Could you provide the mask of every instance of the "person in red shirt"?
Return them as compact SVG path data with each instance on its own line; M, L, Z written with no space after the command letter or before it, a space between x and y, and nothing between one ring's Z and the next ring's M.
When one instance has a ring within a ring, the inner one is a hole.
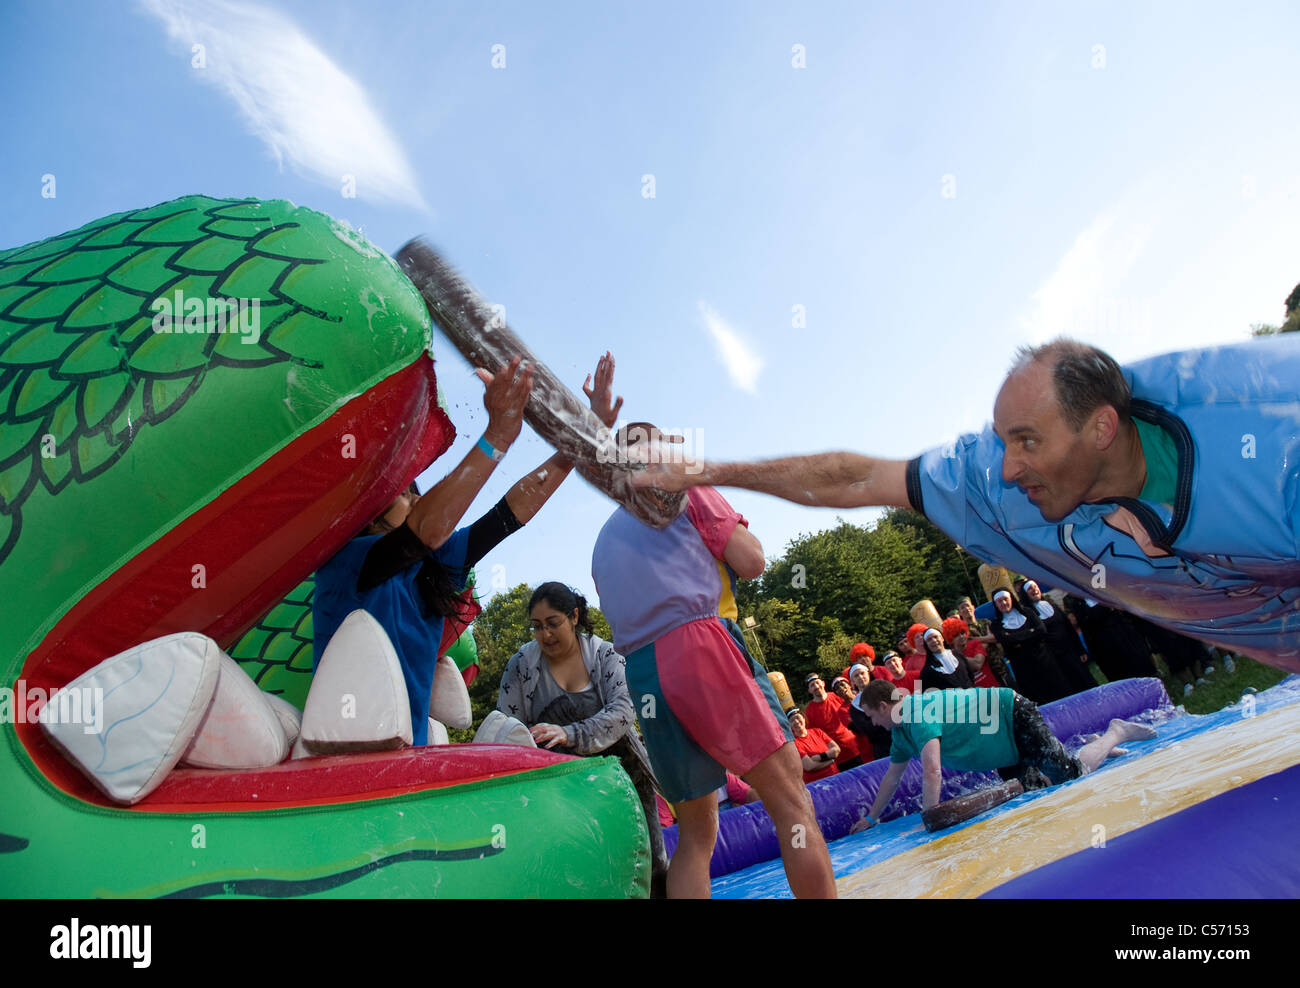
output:
M871 673L872 679L883 679L893 683L901 690L909 694L914 691L916 682L919 677L919 671L907 669L903 657L891 650L882 657L881 664L872 669Z
M803 714L809 728L819 728L835 741L839 749L837 764L840 771L862 764L857 741L849 725L848 705L838 696L828 692L821 677L814 673L807 676L806 683L811 700Z
M965 655L970 670L974 687L983 688L998 688L1005 685L999 681L992 668L987 662L987 651L984 643L969 638L969 626L962 618L951 617L942 621L942 634L949 648L956 654Z
M850 670L854 664L862 664L869 668L876 662L876 654L874 649L869 643L859 642L852 647L849 659L849 667L841 673L845 678L850 678Z
M850 686L850 695L844 698L848 704L856 694L859 689L852 675L852 671L855 666L863 666L869 670L876 662L875 650L872 646L864 642L854 644L850 652L849 663L840 673L840 677L849 682ZM839 695L844 696L833 681L832 688Z
M924 643L924 635L930 626L920 623L914 623L907 631L905 636L912 653L904 656L904 664L907 672L914 673L919 677L928 660L928 651Z
M856 663L850 669L848 675L851 682L854 688L855 694L860 692L866 688L872 677L872 671L870 663Z
M836 759L840 752L838 745L827 733L818 728L808 726L803 714L796 706L787 713L796 749L802 759L803 769L803 780L805 784L837 773Z
M899 638L895 647L896 652L905 659L913 654L914 650L911 645L907 633L903 633Z

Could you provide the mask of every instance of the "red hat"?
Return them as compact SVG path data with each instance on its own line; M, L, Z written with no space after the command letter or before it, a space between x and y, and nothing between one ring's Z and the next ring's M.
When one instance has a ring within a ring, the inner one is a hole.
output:
M951 643L958 634L969 634L969 626L963 619L956 617L950 617L943 621L941 627L943 635L946 641Z
M929 628L929 626L918 622L910 626L906 634L907 643L918 651L924 652L924 646L917 648L914 640L917 635L923 635Z
M872 646L864 642L859 642L852 647L850 654L850 665L862 662L862 655L869 656L871 661L867 663L862 663L869 665L875 662L875 652Z

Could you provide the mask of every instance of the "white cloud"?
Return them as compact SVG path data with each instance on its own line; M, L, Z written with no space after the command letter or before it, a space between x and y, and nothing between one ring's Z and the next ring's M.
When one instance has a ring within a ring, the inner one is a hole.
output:
M1081 232L1055 269L1034 294L1023 327L1029 339L1037 344L1064 334L1105 346L1117 336L1149 335L1152 328L1151 298L1126 295L1125 286L1129 275L1151 237L1152 227L1129 218L1130 214L1116 207L1103 211Z
M206 67L193 69L198 78L218 87L236 103L254 135L264 141L281 167L286 161L294 171L340 189L343 175L355 176L357 197L392 201L427 209L403 150L371 107L366 93L285 16L263 7L220 0L141 0L144 7L163 22L171 38L189 50L201 43Z
M1122 362L1176 349L1244 341L1253 322L1282 320L1282 300L1295 282L1293 232L1300 209L1300 185L1293 192L1283 169L1260 173L1254 195L1243 195L1243 179L1232 166L1205 167L1172 177L1160 172L1139 182L1100 213L1084 229L1032 296L1020 329L1026 340L1038 343L1065 333L1103 348Z
M747 341L733 328L706 302L700 300L698 304L700 313L706 327L712 336L716 351L733 384L740 389L752 395L757 395L757 384L764 362Z

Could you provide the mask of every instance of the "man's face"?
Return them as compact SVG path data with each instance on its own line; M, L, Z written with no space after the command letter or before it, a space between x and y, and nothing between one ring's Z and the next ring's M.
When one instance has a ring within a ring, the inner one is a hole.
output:
M895 726L892 714L893 706L888 704L881 704L883 705L868 708L866 712L873 725L890 731Z
M905 666L903 658L896 654L887 659L886 665L896 679L902 677L905 672Z
M824 701L826 697L826 691L824 681L820 679L815 679L808 683L809 693L813 700L819 702Z
M964 601L958 606L959 616L971 626L975 620L975 610L973 604L968 601Z
M851 674L851 678L854 686L859 692L865 690L870 681L870 672L864 668L854 670Z
M1090 430L1087 424L1078 433L1073 430L1062 415L1057 401L1050 363L1036 361L1011 375L1004 384L995 402L993 422L995 431L1005 444L1001 474L1004 481L1021 487L1046 520L1056 521L1067 515L1088 498L1090 490L1100 477L1101 452L1087 441Z
M1041 590L1037 584L1033 581L1029 581L1024 584L1024 591L1029 600L1037 602L1042 599L1042 595Z
M795 737L804 737L807 733L806 723L802 714L798 713L794 713L789 718L789 723L791 730Z

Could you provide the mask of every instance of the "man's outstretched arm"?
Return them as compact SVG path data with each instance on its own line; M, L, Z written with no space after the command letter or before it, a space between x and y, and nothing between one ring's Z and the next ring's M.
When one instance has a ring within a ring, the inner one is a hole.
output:
M669 462L652 463L633 478L633 485L675 491L701 485L740 488L769 494L803 505L843 508L870 506L911 507L906 490L906 461L880 459L849 452L830 452L752 462L671 461L673 457L662 455L658 458Z
M869 811L852 826L850 833L856 833L874 826L878 823L880 815L888 805L899 785L909 762L892 762L881 780L876 797Z

